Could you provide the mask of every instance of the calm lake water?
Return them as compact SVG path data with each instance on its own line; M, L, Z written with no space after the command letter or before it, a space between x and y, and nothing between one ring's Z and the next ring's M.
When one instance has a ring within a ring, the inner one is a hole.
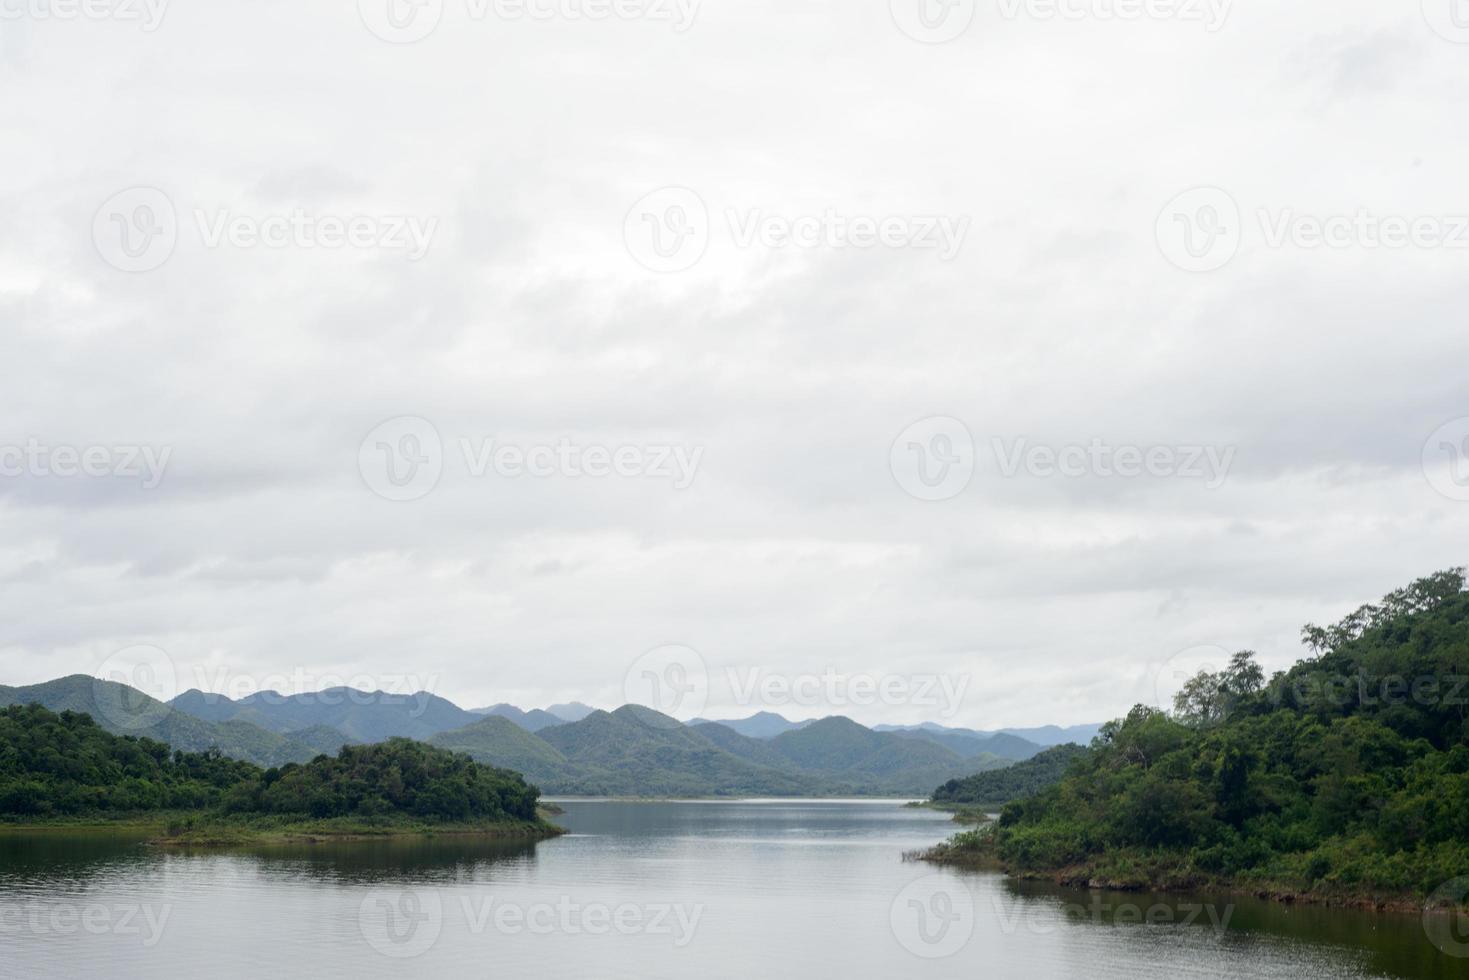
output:
M589 977L746 978L754 976L1096 977L1469 978L1469 959L1445 954L1439 946L1469 954L1469 936L1451 921L1432 943L1419 917L1294 908L1229 897L1159 897L1022 886L992 874L947 871L900 860L903 851L935 844L954 829L942 814L873 802L632 803L564 801L567 837L535 844L426 841L184 853L157 850L125 838L96 834L0 835L0 977L181 977Z

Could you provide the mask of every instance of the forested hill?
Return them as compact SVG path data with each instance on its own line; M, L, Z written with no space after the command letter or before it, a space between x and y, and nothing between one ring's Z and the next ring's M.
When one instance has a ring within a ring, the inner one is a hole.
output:
M1085 755L1088 750L1079 745L1065 744L1049 749L1007 768L978 773L960 780L950 780L935 790L932 797L933 803L964 806L999 805L1034 795L1059 782L1074 762Z
M1469 871L1469 602L1462 568L1430 576L1354 612L1334 626L1304 628L1309 657L1267 681L1250 652L1241 652L1218 674L1198 674L1179 695L1172 715L1143 706L1105 727L1094 748L1057 787L1006 807L992 834L966 834L937 857L989 856L1016 873L1050 875L1066 881L1171 887L1226 883L1246 884L1266 892L1330 899L1424 896Z
M57 714L37 705L0 708L0 818L13 820L99 815L144 814L155 811L210 811L233 816L323 820L337 818L374 820L404 817L427 822L535 822L538 792L518 774L481 765L465 756L401 738L376 745L343 747L335 756L321 755L307 764L265 769L223 756L217 749L196 753L177 751L155 740L110 734L85 714L68 711Z

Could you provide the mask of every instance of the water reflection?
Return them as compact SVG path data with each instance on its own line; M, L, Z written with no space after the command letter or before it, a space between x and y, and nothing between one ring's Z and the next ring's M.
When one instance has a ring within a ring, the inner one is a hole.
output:
M0 974L7 976L197 977L206 965L213 977L310 976L315 980L371 976L530 975L541 977L741 977L762 973L867 976L1118 978L1236 977L1293 980L1394 977L1469 980L1469 961L1446 956L1426 940L1419 917L1280 905L1246 897L1092 892L901 862L902 852L935 843L953 830L944 815L887 804L816 801L641 803L577 801L558 820L573 833L540 843L455 837L191 850L151 848L138 834L0 834ZM106 928L97 933L79 925L90 914ZM652 916L663 914L672 931L651 929ZM625 912L633 928L614 926Z

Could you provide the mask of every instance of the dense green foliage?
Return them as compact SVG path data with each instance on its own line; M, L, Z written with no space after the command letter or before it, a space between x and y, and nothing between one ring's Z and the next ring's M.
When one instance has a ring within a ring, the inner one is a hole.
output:
M1051 748L1006 768L978 773L961 780L950 780L934 791L932 799L936 804L997 805L1032 796L1060 782L1075 761L1086 755L1087 750L1078 745L1066 744Z
M518 819L534 820L539 792L516 773L477 764L469 757L397 737L376 745L343 747L336 756L320 756L306 765L292 765L267 771L230 789L224 800L227 812L303 815L313 818L364 817L405 814L423 818L457 821Z
M1305 639L1315 655L1266 681L1246 651L1219 674L1202 674L1179 695L1174 716L1143 706L1104 728L1093 749L1056 787L1006 807L992 836L974 837L1011 869L1136 886L1236 882L1318 896L1423 895L1469 870L1469 602L1461 569L1429 576L1328 628L1306 627Z
M200 809L218 804L228 788L255 777L260 771L250 764L226 758L217 749L198 754L172 750L165 744L144 738L120 737L107 733L87 715L69 711L55 714L37 705L0 708L0 815L44 817L170 809Z
M405 817L448 822L534 821L539 792L518 774L480 765L468 757L401 738L370 746L345 746L334 756L321 755L310 762L263 770L251 763L229 759L216 749L191 754L148 739L109 734L85 714L67 711L58 715L38 705L0 708L0 816L15 818L131 814L170 810L217 810L229 814L292 816L312 819Z

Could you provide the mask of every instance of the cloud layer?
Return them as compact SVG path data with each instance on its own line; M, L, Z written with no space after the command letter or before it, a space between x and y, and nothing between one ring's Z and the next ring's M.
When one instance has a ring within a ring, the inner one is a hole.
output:
M981 4L952 41L923 44L904 2L644 4L642 17L527 16L446 0L434 30L412 45L387 42L375 3L166 5L151 31L126 17L62 19L33 10L0 22L0 124L7 160L0 172L0 447L45 446L0 479L0 683L95 671L117 650L143 643L166 650L185 686L301 679L417 680L460 703L622 703L629 667L671 643L696 650L713 683L704 714L848 712L868 722L923 721L935 712L909 697L854 704L748 704L723 682L730 675L968 678L949 723L988 726L1094 721L1156 696L1155 674L1178 652L1202 645L1258 649L1270 669L1299 657L1298 631L1469 554L1469 503L1453 469L1469 417L1464 385L1469 216L1466 46L1428 4L1226 5L1218 28L1180 16L1119 20L1114 4ZM1045 460L1091 448L1230 453L1220 480L1171 473L1053 472ZM57 448L168 451L159 485L124 472L69 475ZM651 471L657 453L699 458L689 486ZM409 477L416 453L438 473L427 493L382 491ZM957 255L923 245L925 229L964 227ZM363 445L386 421L425 420L440 442L426 454L415 422ZM1402 221L1408 245L1374 244L1362 229ZM493 462L504 447L547 465L518 473ZM1005 458L1019 444L1044 451L1016 470ZM685 31L652 10L694 11ZM1335 244L1312 245L1315 226L1342 232Z

